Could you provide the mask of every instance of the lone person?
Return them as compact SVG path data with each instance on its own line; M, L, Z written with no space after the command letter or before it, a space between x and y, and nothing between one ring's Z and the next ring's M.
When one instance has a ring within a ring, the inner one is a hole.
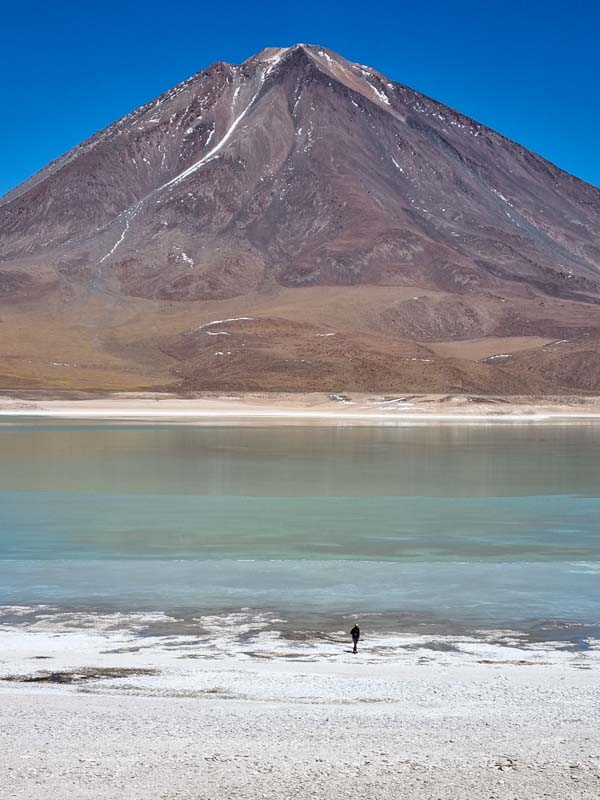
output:
M357 652L357 647L360 636L360 631L359 626L355 624L350 633L353 643L353 653L356 654Z

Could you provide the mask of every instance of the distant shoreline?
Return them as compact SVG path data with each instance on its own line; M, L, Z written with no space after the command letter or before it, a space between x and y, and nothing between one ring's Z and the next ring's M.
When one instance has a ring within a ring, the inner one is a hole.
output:
M239 393L184 396L146 392L93 395L89 393L75 395L28 392L25 396L0 394L0 419L16 417L62 419L92 419L102 421L148 421L203 424L221 421L233 424L265 424L269 425L310 424L363 424L512 423L536 422L585 423L600 421L600 397L497 397L450 395L385 395L350 393L337 395L321 393L291 394Z

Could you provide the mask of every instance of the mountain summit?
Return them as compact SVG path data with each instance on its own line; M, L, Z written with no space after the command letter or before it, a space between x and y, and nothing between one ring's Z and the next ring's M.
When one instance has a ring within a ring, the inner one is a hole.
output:
M286 48L267 48L239 65L216 63L103 130L57 160L0 200L0 299L10 327L44 317L49 359L59 370L41 369L41 383L70 386L176 384L191 388L357 389L522 391L593 390L600 388L595 345L600 318L600 192L490 129L364 65L352 63L323 47L301 44ZM2 383L32 383L34 371L24 367L37 345L3 354ZM229 330L216 330L213 309L232 319ZM213 347L218 332L228 336L227 347Z

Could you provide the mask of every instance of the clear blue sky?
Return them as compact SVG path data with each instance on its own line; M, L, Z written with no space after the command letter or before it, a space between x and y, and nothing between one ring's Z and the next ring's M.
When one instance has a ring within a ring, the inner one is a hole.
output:
M137 0L75 2L31 0L4 5L0 30L0 71L2 86L0 109L0 195L91 134L217 59L238 63L265 46L284 46L299 42L318 43L375 68L478 119L588 181L600 185L600 1L473 0L402 2L328 2L324 0L241 2L196 2Z

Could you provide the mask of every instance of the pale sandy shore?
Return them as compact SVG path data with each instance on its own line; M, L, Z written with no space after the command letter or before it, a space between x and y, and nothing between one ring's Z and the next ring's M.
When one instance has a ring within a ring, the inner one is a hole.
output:
M455 639L455 648L427 649L424 636L404 635L405 650L394 649L398 640L374 641L367 636L357 656L350 654L345 639L290 644L259 633L235 655L211 656L192 636L139 638L109 617L90 628L46 622L3 628L0 634L0 730L2 734L0 797L24 800L112 800L123 797L133 800L220 800L231 798L343 798L353 795L368 799L460 800L597 800L600 793L600 649L576 652L546 643L528 644L509 638L500 646L501 632L490 640ZM73 684L22 683L23 678L61 670L73 676Z
M84 688L6 686L0 689L0 728L2 732L2 756L0 760L0 797L24 800L115 800L222 800L226 798L344 798L428 800L596 800L600 794L600 722L597 673L550 666L409 667L380 670L360 663L350 669L319 673L295 664L288 673L258 666L253 669L197 667L206 688L193 696L131 694L106 687ZM265 700L227 694L222 687L241 675L250 695L254 686L269 687Z
M0 417L23 417L141 421L190 422L210 424L219 421L231 424L384 424L456 422L482 423L495 422L580 422L600 420L600 397L556 397L552 398L463 396L459 395L372 395L351 393L334 395L317 393L297 394L209 394L184 397L170 394L148 393L117 393L99 396L62 394L53 396L42 393L29 392L21 396L8 394L0 397Z

